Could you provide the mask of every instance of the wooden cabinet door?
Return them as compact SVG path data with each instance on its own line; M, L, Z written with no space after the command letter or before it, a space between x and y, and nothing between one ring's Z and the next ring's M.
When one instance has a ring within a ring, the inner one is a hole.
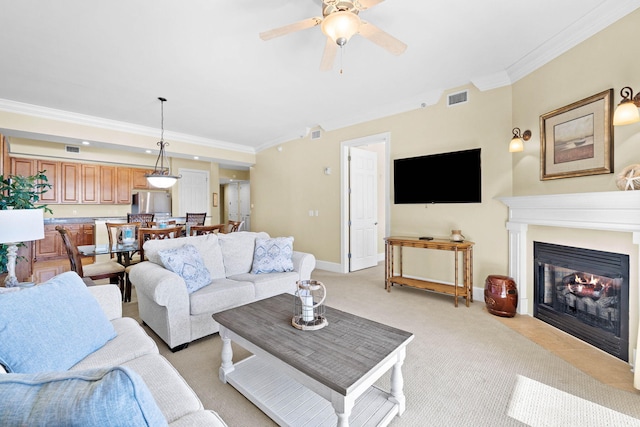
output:
M117 167L116 175L116 204L131 204L131 193L132 183L131 172L131 168L121 167Z
M100 203L105 204L115 204L117 196L117 184L116 167L110 166L100 166L100 177L99 181L100 185Z
M94 245L94 230L95 226L91 223L87 223L85 224L81 224L78 229L77 244L78 246L87 245Z
M82 193L81 202L84 203L98 204L100 201L100 190L99 186L100 182L100 166L91 164L82 164L81 167Z
M80 204L80 173L81 171L80 164L76 163L69 163L63 162L61 165L61 186L60 201L61 203L76 204Z
M132 171L132 185L134 189L150 189L145 175L151 171L143 169L137 169L133 168Z
M55 230L55 225L45 225L44 230L44 238L35 242L35 257L36 261L41 261L43 260L60 258L62 252L66 258L66 252L62 244L61 236L59 236L59 232Z
M41 195L40 201L44 204L56 204L60 202L60 162L43 160L37 160L37 172L42 172L47 178L47 183L51 185L51 188Z
M15 158L11 157L11 169L10 174L20 176L31 176L35 174L36 161L32 159Z

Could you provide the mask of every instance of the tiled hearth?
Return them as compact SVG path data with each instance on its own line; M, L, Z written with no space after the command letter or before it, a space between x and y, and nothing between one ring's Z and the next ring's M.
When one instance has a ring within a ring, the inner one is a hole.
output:
M533 279L526 276L533 262L533 254L528 250L529 244L527 233L529 225L536 226L607 231L630 233L633 244L640 245L640 191L618 191L614 192L601 192L505 197L498 199L510 208L506 225L509 235L509 274L517 282L519 298L518 313L532 315L533 302L528 299L532 294ZM640 287L640 277L630 277L630 288L638 291ZM640 389L640 368L635 373L635 387ZM640 255L630 259L631 264L640 265ZM629 302L637 311L640 307L640 302ZM635 337L629 337L631 342L636 343Z

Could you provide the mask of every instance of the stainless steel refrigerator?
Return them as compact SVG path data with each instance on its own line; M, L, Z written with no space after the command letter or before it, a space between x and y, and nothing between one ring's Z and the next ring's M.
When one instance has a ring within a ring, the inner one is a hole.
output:
M132 200L131 213L150 213L171 215L171 193L166 191L140 191L132 193Z

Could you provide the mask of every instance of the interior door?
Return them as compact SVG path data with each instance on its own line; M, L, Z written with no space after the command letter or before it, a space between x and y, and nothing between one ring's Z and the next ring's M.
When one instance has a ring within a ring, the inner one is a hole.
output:
M196 213L207 212L210 216L209 202L210 198L209 181L209 174L207 171L179 169L179 172L182 177L179 181L179 216L185 216L187 211Z
M375 266L377 265L377 153L354 147L350 147L349 180L349 240L350 266L349 271L354 271Z

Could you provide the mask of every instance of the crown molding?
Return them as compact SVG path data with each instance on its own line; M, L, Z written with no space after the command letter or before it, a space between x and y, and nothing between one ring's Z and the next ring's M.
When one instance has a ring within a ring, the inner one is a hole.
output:
M511 83L514 83L587 39L640 7L640 2L636 0L607 0L596 7L589 13L577 19L574 24L566 28L540 46L528 53L515 63L507 68L507 72L510 77Z
M158 129L150 127L144 126L76 113L4 99L0 99L0 111L24 115L85 126L152 137L157 137L159 133ZM256 152L253 148L224 141L215 140L177 132L165 131L166 139L202 146L252 154Z

